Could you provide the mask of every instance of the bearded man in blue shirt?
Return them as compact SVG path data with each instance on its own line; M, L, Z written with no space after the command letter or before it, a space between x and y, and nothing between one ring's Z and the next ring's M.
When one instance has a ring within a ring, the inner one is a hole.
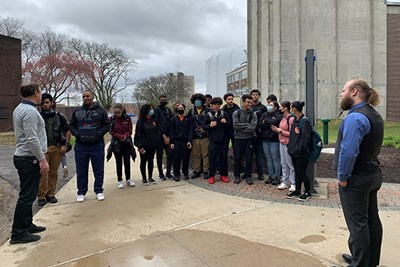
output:
M384 130L384 123L382 117L373 107L379 103L379 96L376 90L370 87L367 82L361 79L352 79L346 83L340 95L341 100L340 105L343 111L349 110L348 114L342 123L340 127L336 144L336 158L339 183L339 193L345 220L350 233L348 244L351 254L343 254L342 257L352 266L379 266L383 230L378 212L377 193L382 183L382 175L378 158L383 140Z

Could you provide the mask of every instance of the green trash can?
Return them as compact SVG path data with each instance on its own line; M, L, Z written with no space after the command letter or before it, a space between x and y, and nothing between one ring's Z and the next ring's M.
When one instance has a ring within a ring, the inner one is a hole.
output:
M322 118L321 120L323 123L323 144L328 144L328 130L329 122L332 121L328 118Z

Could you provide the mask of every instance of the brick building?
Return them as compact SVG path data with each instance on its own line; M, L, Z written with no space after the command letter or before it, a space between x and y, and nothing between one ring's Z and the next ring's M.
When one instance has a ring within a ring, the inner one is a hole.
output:
M21 85L21 40L14 38L0 35L0 132L8 132L13 131L12 118L12 114L15 107L17 106L21 99L19 89Z

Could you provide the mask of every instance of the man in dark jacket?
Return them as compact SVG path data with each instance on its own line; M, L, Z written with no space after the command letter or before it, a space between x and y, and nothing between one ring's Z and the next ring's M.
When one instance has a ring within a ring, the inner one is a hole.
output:
M234 111L235 111L241 108L234 102L234 96L232 93L228 93L224 95L224 101L227 103L222 107L222 111L227 115L228 124L227 122L227 130L228 134L226 140L226 153L228 153L229 145L230 141L232 144L232 149L234 146L234 133L233 122L232 118Z
M208 150L209 142L207 133L205 129L205 119L210 109L207 107L205 105L206 100L203 94L198 93L191 96L191 102L194 106L189 110L188 115L193 121L193 125L194 133L193 131L192 152L192 156L194 173L191 178L193 179L200 177L202 172L204 172L204 179L208 179L209 159Z
M205 128L207 130L209 138L209 175L210 177L208 181L212 185L215 181L215 176L218 162L220 170L220 180L225 183L229 182L228 178L227 161L226 145L226 141L228 134L227 130L228 122L227 116L220 108L222 104L222 98L217 97L210 100L211 111L207 113Z
M156 150L157 160L157 165L159 173L159 177L162 181L166 181L166 177L170 179L174 177L171 174L171 169L173 161L173 155L170 146L170 120L174 115L172 111L166 106L168 103L166 94L159 96L159 105L155 109L155 113L157 117L161 130L163 139L161 138ZM164 150L166 154L167 162L166 175L164 175L162 166L163 158Z
M100 201L104 200L103 188L104 172L104 159L105 155L104 148L104 140L103 136L110 130L110 122L106 111L96 103L94 103L94 96L92 92L87 90L82 93L83 99L83 105L73 112L70 124L70 133L76 137L75 152L75 157L77 177L77 195L78 193L77 201L82 203L85 199L85 196L88 190L88 174L89 160L91 161L95 179L94 187L94 191L98 200Z

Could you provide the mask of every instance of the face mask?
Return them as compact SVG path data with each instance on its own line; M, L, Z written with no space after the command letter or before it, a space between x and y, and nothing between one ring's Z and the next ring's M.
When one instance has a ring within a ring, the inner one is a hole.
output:
M154 115L154 109L151 109L148 114L149 117L150 115L150 117Z
M184 110L177 110L177 111L179 115L183 115L184 114Z
M194 103L196 107L201 107L202 105L202 104L201 100L195 100L195 103Z
M166 101L162 101L164 102L160 102L160 105L164 107L169 103Z
M273 107L271 106L267 106L267 112L271 113L273 111Z

